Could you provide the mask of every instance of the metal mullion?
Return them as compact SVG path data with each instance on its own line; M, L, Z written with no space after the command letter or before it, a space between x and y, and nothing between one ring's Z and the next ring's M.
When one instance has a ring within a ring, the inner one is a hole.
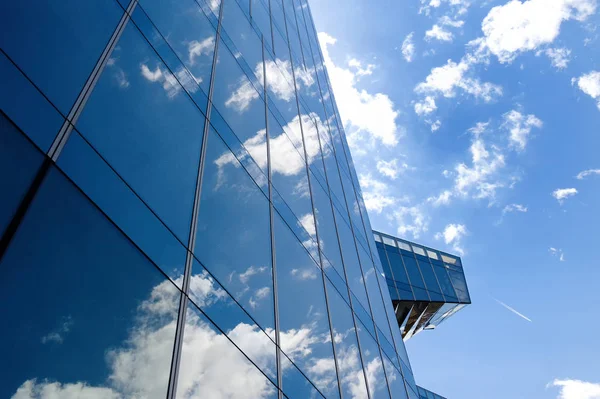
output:
M295 69L293 63L293 58L289 35L285 6L282 1L285 30L291 62L292 78L294 85L295 96L303 147L304 157L304 161L311 202L311 206L313 215L313 222L315 226L315 236L317 243L317 247L323 287L326 305L328 312L328 320L330 331L331 341L337 380L338 384L338 391L341 399L343 396L341 380L339 373L339 369L337 357L334 345L334 337L333 326L329 314L330 310L325 278L319 233L319 229L317 223L310 171L308 160L308 154L306 148L306 142L303 129L301 108L300 107L299 96L295 74ZM319 152L321 156L323 155Z
M212 100L214 89L215 74L217 63L223 12L223 2L221 2L219 13L219 18L217 28L209 88L206 116L203 131L202 145L198 167L197 177L189 236L184 273L176 331L167 395L167 399L175 399L176 393L185 325L187 311L189 283L194 257L193 253L196 241L198 215L199 215L202 184L208 139L208 135L210 128L210 119L212 108Z
M272 12L271 0L268 0L268 5L269 19L271 32L271 43L272 51L276 58L275 44L274 35ZM263 55L263 59L264 61L264 57Z
M86 104L106 65L130 18L137 4L137 0L131 0L127 8L124 12L119 22L90 75L84 85L71 109L47 153L47 154L55 163L58 158L70 136L74 127Z
M282 379L281 354L280 341L280 329L279 316L278 295L277 273L276 264L276 253L274 229L274 220L275 216L274 211L273 197L272 176L270 132L269 121L267 77L266 73L264 33L261 38L263 77L263 88L265 112L265 132L267 148L267 172L269 204L270 240L271 252L272 271L273 287L274 309L275 334L277 382L278 390L278 398L282 399L282 390L283 386Z
M309 70L308 69L306 65L306 62L303 49L298 23L298 19L296 13L294 0L291 0L293 9L294 18L296 26L296 32L298 36L298 42L300 45L300 49L302 60L304 67L305 70ZM284 10L284 16L285 14L285 6L283 2L282 3ZM288 39L289 41L289 36Z

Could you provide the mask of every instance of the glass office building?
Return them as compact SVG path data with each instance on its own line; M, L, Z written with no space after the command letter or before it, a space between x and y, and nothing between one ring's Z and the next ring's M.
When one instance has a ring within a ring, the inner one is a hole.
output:
M408 339L418 332L428 329L433 329L445 320L472 302L471 301L460 257L443 252L379 232L373 231L374 238L385 275L385 279L396 316L404 340Z
M379 257L306 0L67 0L36 2L5 1L0 3L0 271L0 298L3 332L0 398L317 398L419 398L419 394L397 323Z

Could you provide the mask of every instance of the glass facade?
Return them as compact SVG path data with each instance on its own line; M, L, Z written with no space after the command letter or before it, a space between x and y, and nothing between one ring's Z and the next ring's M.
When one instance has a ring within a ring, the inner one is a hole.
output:
M432 329L471 302L460 257L446 253L379 232L373 231L374 238L378 254L384 271L386 283L393 305L403 339L407 339L425 329Z
M380 261L306 0L67 0L29 4L11 0L0 3L0 185L0 223L1 313L4 320L0 396L8 398L371 398L419 398L392 304L386 281L386 264ZM419 282L422 296L433 274Z
M435 393L423 388L419 386L418 387L419 399L447 399Z

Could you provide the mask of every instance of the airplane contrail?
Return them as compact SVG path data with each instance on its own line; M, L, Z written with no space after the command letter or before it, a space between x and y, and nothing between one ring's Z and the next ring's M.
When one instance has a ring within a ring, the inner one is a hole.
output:
M513 308L509 306L501 301L495 298L493 298L494 300L507 309L512 312L524 319L530 322L532 322L532 320L524 315Z

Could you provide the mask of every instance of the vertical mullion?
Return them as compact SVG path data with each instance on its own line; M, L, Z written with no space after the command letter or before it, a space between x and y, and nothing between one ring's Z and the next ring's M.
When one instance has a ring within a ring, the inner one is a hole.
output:
M268 185L269 207L270 237L273 287L274 307L275 336L276 350L276 365L277 373L278 399L283 399L282 391L283 387L282 378L280 338L279 307L278 300L278 291L276 261L276 253L274 227L274 217L275 219L273 200L272 174L271 153L268 101L267 73L265 62L265 52L264 33L261 37L262 56L263 80L263 90L265 110L265 133L267 145L267 169Z
M174 346L167 395L167 399L175 399L176 393L183 341L187 311L189 283L194 257L194 250L196 241L197 229L197 224L200 206L201 193L208 139L210 128L210 118L212 110L212 99L214 91L214 85L216 68L217 64L223 11L224 8L221 2L216 33L215 44L212 64L205 121L202 134L203 134L201 151L199 159L196 184L188 242L180 303L178 314Z

